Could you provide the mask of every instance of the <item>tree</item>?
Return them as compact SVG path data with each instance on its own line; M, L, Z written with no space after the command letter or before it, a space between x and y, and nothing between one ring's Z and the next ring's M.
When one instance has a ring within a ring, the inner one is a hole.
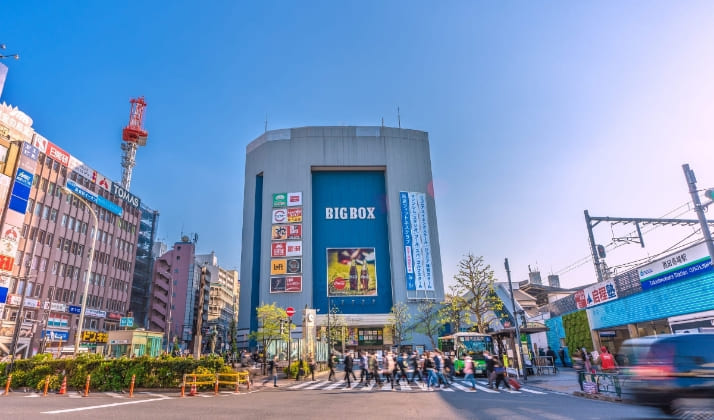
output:
M281 324L288 318L284 309L273 304L264 304L256 308L257 316L259 327L257 331L251 331L248 337L251 340L259 341L263 343L263 351L270 346L273 341L278 340L289 340L289 332L286 327L281 328ZM296 328L291 323L291 329Z
M464 323L464 316L463 309L465 305L464 299L456 293L453 285L450 288L451 291L445 295L445 299L439 311L439 316L441 323L450 325L453 332L457 332L461 331L461 328Z
M393 338L398 347L399 351L401 350L401 345L403 341L407 341L411 339L410 331L412 329L409 323L411 318L407 305L400 302L393 306L388 319L388 324L391 328L393 332Z
M494 287L495 277L490 265L484 263L483 257L475 257L472 253L468 253L458 264L458 273L453 277L456 282L452 289L453 294L459 297L456 301L462 312L470 315L463 318L466 323L475 327L478 332L485 333L489 325L496 317L494 310L502 307L502 303L495 294Z
M344 348L344 344L343 342L345 333L346 323L344 317L340 312L340 309L336 306L330 306L328 313L327 336L328 342L330 346L329 353L332 354L336 343L340 343L342 348Z
M437 348L436 339L442 324L441 323L439 315L439 307L437 303L431 300L420 301L418 305L418 311L414 318L414 322L412 325L411 329L416 332L425 335L430 340L431 348L433 349Z
M229 328L229 332L230 340L229 338L230 346L230 352L232 357L236 357L238 353L237 338L237 327L235 317L230 320L231 322Z

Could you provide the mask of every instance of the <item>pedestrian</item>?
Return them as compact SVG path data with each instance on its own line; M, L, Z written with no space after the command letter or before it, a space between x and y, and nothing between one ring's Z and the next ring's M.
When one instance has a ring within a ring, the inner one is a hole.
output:
M471 390L476 390L476 384L474 376L474 372L475 368L473 361L470 355L467 354L464 360L464 376L465 374L464 381L471 381Z
M278 357L277 355L273 357L273 358L269 363L269 367L271 376L273 377L274 387L278 387L277 383L278 375Z
M561 363L563 367L566 367L566 365L565 350L561 345L561 348L559 350L559 356L561 360Z
M443 373L444 367L444 362L443 357L441 351L436 350L436 354L434 358L435 369L435 373L437 376L439 383L446 387L450 384L447 380Z
M605 373L611 373L616 372L617 366L614 357L608 350L604 345L601 348L600 360L600 364L601 370Z
M370 356L368 363L369 363L369 368L371 375L375 380L375 385L382 386L382 381L379 372L379 364L377 359L376 352L373 352Z
M346 355L346 356L344 360L344 365L345 379L347 382L347 387L345 388L351 388L351 383L350 378L351 374L353 377L354 375L352 371L353 367L353 358L351 352Z
M450 382L454 382L454 363L449 353L448 352L445 356L444 361L444 369L446 376Z
M407 363L407 355L406 353L402 353L400 357L397 358L397 366L399 377L400 378L396 381L399 383L399 381L403 378L408 384L407 368L408 370Z
M555 353L553 349L549 346L548 347L546 352L546 356L550 358L550 362L551 362L553 368L555 369L555 364L557 360L556 354Z
M367 384L369 381L368 358L366 352L364 355L360 352L358 352L358 356L360 367L360 378L359 383L362 383L364 380Z
M494 365L495 381L495 389L498 389L501 382L503 382L505 388L511 389L511 388L505 376L506 370L499 361L495 361Z
M410 357L409 355L408 361L408 365L412 372L412 377L408 382L414 383L414 377L418 375L420 381L424 381L423 380L419 365L419 356L417 351L414 351Z
M298 367L296 377L296 381L300 381L300 377L304 377L306 373L305 368L305 361L304 359L300 359L298 363Z
M483 352L485 360L486 370L486 374L488 382L488 387L493 388L495 377L495 372L494 374L495 366L495 359L488 350Z
M309 353L308 358L308 363L309 371L311 375L312 381L315 381L315 376L316 364L315 359L313 353Z
M332 381L335 376L335 372L334 368L335 366L334 359L335 355L331 353L328 359L328 367L330 372L329 374L328 381Z
M426 352L424 359L424 368L427 373L427 390L432 392L432 386L438 386L438 379L435 370L435 363L431 356L431 352Z
M386 380L391 384L391 389L394 390L394 378L393 373L395 369L395 364L392 353L390 351L385 358L385 362L383 368L384 375Z

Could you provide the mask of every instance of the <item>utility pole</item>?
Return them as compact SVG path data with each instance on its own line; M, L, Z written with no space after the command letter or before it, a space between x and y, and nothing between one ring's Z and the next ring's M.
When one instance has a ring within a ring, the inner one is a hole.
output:
M601 263L599 257L594 238L593 229L592 229L594 225L591 224L591 218L587 209L584 212L586 223L588 230L589 240L591 247L591 252L592 254L597 276L597 281L602 283L603 277Z
M516 350L516 358L518 367L516 371L517 375L523 365L521 361L521 347L520 330L516 312L515 302L508 259L506 258L504 263L507 274L508 280L514 319L515 323L515 330L516 338L515 342ZM528 379L527 378L526 373L526 369L523 367L524 380Z
M690 169L689 164L683 164L683 170L689 189L690 195L691 195L695 210L700 223L702 232L711 259L714 263L714 244L704 212L704 206L702 206L698 193L696 185L696 178L693 170Z

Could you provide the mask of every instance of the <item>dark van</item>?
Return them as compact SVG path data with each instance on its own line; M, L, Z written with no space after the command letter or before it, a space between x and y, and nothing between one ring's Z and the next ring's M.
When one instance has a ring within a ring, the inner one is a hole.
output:
M676 411L680 405L693 400L697 403L707 405L714 401L714 334L686 334L664 335L631 339L625 341L620 350L625 367L631 376L628 386L630 393L638 403L659 408L668 414Z

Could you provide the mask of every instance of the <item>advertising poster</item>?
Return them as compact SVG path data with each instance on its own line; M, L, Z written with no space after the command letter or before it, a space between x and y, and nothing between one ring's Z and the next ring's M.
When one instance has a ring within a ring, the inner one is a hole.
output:
M286 272L289 274L294 274L301 273L302 267L302 260L298 258L295 258L291 259L287 259L286 262Z
M377 286L375 252L375 248L327 248L327 270L328 292L328 296L377 296Z
M405 192L401 191L400 196L401 219L405 258L405 266L407 285L407 290L434 291L434 285L429 233L429 226L426 208L426 197L425 193Z
M302 239L302 224L291 224L293 225L288 225L286 226L287 230L286 235L287 235L287 239Z
M274 259L272 260L271 261L271 267L270 274L273 275L286 274L287 268L287 261L284 259Z
M285 193L275 193L277 194L272 194L272 206L273 208L277 208L286 207L287 205L287 197L286 199L287 194Z
M0 255L12 256L16 255L19 243L21 229L18 227L10 225L6 223L3 228L0 238Z
M291 207L298 206L302 206L302 192L292 192L287 194L287 206Z
M286 244L283 242L278 242L276 243L271 243L271 257L285 257L286 255Z
M272 224L279 224L287 222L288 220L287 210L285 209L273 209L272 212Z
M286 280L285 286L286 288L285 292L301 292L302 290L302 277L300 276L289 276L285 278Z
M301 206L296 208L291 208L287 209L287 219L288 223L301 223L302 221L302 210Z
M271 229L271 240L275 241L276 240L286 240L288 237L288 227L285 225L273 225Z
M270 293L276 293L285 292L285 277L271 277L270 280Z
M286 256L291 257L302 256L302 241L289 241L285 243L286 247Z

